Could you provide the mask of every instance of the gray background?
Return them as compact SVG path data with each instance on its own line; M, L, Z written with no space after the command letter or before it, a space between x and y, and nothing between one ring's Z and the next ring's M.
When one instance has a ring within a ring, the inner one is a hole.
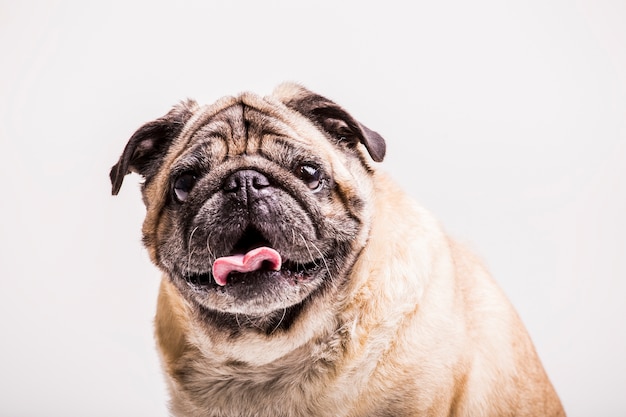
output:
M132 133L143 123L164 114L175 102L190 96L203 103L248 89L266 95L282 80L296 81L339 102L361 121L387 137L388 157L382 166L439 219L451 234L471 246L486 262L519 311L570 416L626 416L625 252L626 246L626 4L622 1L445 1L439 2L295 1L171 2L4 1L0 1L0 344L0 416L167 416L165 389L152 339L152 320L159 276L139 242L143 210L136 176L130 177L117 198L111 197L107 173Z

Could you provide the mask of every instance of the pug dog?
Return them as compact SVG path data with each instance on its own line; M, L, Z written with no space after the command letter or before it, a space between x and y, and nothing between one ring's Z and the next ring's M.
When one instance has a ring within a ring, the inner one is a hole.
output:
M247 92L202 106L189 99L176 105L164 116L143 125L133 134L110 174L113 195L117 194L126 175L133 172L143 176L142 193L147 212L141 234L152 261L163 273L155 318L156 339L171 398L169 407L174 416L215 417L533 416L565 416L562 405L514 308L477 258L445 234L439 223L378 168L386 153L385 139L359 122L336 103L294 83L284 83L266 98Z

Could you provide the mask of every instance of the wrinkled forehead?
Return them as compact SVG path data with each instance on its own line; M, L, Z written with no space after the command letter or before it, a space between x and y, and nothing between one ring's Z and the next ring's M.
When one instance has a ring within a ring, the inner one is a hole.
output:
M209 138L220 138L228 147L228 153L232 155L255 151L259 148L264 137L269 136L287 137L291 140L305 145L315 143L317 147L324 147L325 137L310 120L287 107L281 102L272 97L261 97L251 93L245 93L237 97L226 97L213 104L200 107L187 123L175 143L172 150L174 154L179 154L190 146Z

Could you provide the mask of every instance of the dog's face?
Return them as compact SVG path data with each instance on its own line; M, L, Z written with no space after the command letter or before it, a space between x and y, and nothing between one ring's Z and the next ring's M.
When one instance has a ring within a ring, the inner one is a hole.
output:
M213 322L227 323L243 315L254 325L274 328L279 322L286 326L307 303L344 285L345 277L366 241L370 219L371 189L369 159L381 161L385 151L384 139L356 121L339 106L298 86L282 85L272 97L262 98L249 94L225 98L210 106L199 107L193 100L179 104L163 117L141 127L131 138L120 159L111 172L114 195L118 192L124 176L131 171L144 175L143 196L148 211L143 230L144 240L154 262L163 269L189 304Z

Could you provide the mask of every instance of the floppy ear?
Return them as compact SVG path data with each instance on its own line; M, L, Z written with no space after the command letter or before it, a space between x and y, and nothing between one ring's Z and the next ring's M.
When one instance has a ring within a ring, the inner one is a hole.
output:
M111 168L110 175L112 186L112 194L117 195L123 182L124 176L134 171L148 179L156 173L173 140L180 134L185 124L190 118L198 104L191 99L174 106L165 116L142 125L131 137L117 163Z
M353 148L359 142L363 144L374 161L381 162L384 158L386 151L386 143L382 136L357 121L341 107L335 103L298 85L289 84L280 86L277 90L277 94L284 104L302 114L316 123L339 142L344 142Z

